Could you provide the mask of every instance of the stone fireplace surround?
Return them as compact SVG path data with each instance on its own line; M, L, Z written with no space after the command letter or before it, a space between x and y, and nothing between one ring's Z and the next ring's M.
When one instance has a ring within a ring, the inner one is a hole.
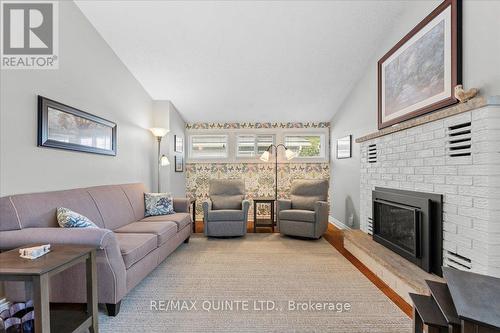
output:
M362 231L371 235L372 201L372 191L376 186L397 189L443 194L443 265L483 274L500 277L500 96L493 97L477 97L466 103L453 106L433 113L368 135L355 140L361 144L360 215Z

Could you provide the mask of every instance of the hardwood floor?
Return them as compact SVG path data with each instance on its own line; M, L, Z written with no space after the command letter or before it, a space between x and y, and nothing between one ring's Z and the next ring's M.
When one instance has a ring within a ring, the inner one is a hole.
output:
M408 317L412 318L412 306L409 304L395 292L347 250L343 247L343 235L342 230L329 223L327 232L325 233L324 238L348 260L363 274L378 288L402 310ZM196 221L196 233L203 233L203 221ZM258 228L256 233L271 233L271 228ZM247 233L253 233L253 222L248 222Z

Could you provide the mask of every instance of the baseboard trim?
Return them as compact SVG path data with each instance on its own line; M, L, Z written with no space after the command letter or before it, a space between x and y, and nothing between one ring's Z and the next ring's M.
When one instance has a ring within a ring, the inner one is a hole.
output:
M348 226L344 224L344 223L330 215L329 218L329 223L330 223L336 226L337 228L345 230L351 230L351 227Z

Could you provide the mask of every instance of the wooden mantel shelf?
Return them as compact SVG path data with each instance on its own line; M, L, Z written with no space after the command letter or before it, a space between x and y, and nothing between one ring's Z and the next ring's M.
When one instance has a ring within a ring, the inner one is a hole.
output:
M500 105L500 96L492 96L488 97L484 96L478 96L464 103L457 104L434 112L426 115L403 122L383 129L358 138L356 139L356 143L360 143L410 128L458 114L491 105Z

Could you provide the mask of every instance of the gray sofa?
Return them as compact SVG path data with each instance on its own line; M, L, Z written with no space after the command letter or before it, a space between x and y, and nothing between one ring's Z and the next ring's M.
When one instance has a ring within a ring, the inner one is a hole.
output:
M119 185L101 186L61 191L8 196L0 198L0 250L8 250L28 244L40 243L89 245L97 248L98 302L107 304L108 314L114 315L118 313L121 299L183 242L187 242L191 234L192 219L189 213L189 200L185 198L174 198L175 214L145 218L144 194L146 190L143 184L125 184ZM51 279L50 302L65 303L86 303L85 273L83 264L63 272ZM62 228L58 226L56 215L56 207L65 207L84 215L97 224L100 228ZM6 295L14 301L23 300L24 296L23 284L9 281L6 285Z
M209 193L210 199L203 202L204 222L204 235L211 237L223 237L242 236L246 235L248 216L249 204L249 200L244 200L245 196L245 185L243 181L232 179L221 180L213 179L209 183Z
M291 197L287 200L282 199L278 200L277 215L278 226L281 234L295 236L318 239L325 233L328 225L329 206L327 202L329 184L327 180L296 180L292 182L291 189Z

